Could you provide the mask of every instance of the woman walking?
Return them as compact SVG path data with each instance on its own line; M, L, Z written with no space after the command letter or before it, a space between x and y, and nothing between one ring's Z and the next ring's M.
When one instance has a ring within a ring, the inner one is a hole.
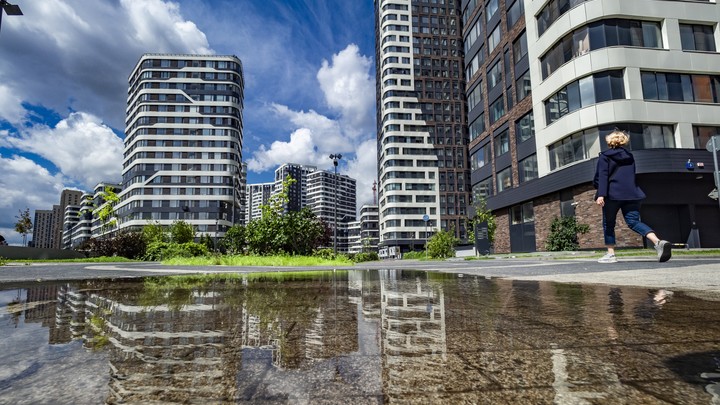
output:
M646 197L643 191L637 186L635 178L635 163L633 155L623 147L629 140L628 135L622 131L616 130L605 137L609 149L601 153L598 160L593 184L597 191L595 198L598 205L602 207L603 217L604 242L607 248L607 254L598 260L599 263L613 263L617 262L614 249L615 245L615 227L618 210L622 212L625 222L630 229L651 241L656 249L659 262L665 262L671 258L671 243L658 238L654 231L640 220L640 202Z

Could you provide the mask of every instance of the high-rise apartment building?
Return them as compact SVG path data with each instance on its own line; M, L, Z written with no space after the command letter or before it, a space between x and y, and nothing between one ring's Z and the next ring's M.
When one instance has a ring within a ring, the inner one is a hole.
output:
M62 238L62 242L61 249L73 249L72 240L72 233L73 229L80 221L80 205L68 205L65 210L64 215L63 229Z
M129 77L124 160L123 159L121 201L116 208L121 229L139 228L152 220L167 225L177 220L184 220L194 225L199 232L221 234L234 223L240 221L239 210L241 176L242 118L244 81L241 61L235 56L201 55L145 54L140 59Z
M333 233L332 245L341 253L348 253L348 223L355 220L357 207L356 196L356 180L346 175L336 174L329 171L317 170L307 174L307 189L306 196L307 206L318 218L326 223ZM337 236L337 245L334 241Z
M70 205L79 205L80 203L83 192L78 190L65 189L61 192L60 203L58 206L54 206L55 211L53 227L53 243L52 247L56 249L62 249L63 246L64 215L66 208Z
M313 166L290 163L282 165L275 170L274 183L275 184L273 194L281 193L283 186L283 181L289 176L295 180L290 186L288 192L288 202L286 205L286 211L298 211L307 205L307 200L308 174L317 171L317 167Z
M273 181L268 183L263 183L249 184L245 186L245 192L244 197L246 202L244 206L245 208L245 219L244 223L246 224L253 220L260 219L262 215L261 205L266 205L274 191L275 185Z
M495 250L509 252L544 250L553 218L574 215L579 222L590 225L590 232L579 237L581 249L603 247L601 211L593 202L595 192L591 184L598 153L607 148L604 137L616 128L627 131L637 167L638 182L647 195L641 210L642 218L664 238L676 242L685 242L694 228L698 230L701 247L720 246L720 216L716 202L706 196L713 188L711 155L704 149L710 137L720 133L720 55L717 50L720 3L705 1L613 0L551 0L547 1L509 0L462 0L464 28L473 194L475 202L484 197L497 219ZM616 227L619 246L643 246L643 239L623 226Z
M54 217L54 210L35 210L33 223L32 246L36 248L54 248L54 234L53 232L55 224Z
M379 233L379 222L378 209L377 205L372 205L366 204L361 207L359 220L348 224L348 241L349 253L372 252L377 253L378 249Z
M461 11L459 0L375 0L376 42L377 128L380 231L380 246L398 246L403 251L421 249L428 235L434 228L450 231L462 241L467 241L466 219L470 202L470 173L468 152L467 105L465 91Z

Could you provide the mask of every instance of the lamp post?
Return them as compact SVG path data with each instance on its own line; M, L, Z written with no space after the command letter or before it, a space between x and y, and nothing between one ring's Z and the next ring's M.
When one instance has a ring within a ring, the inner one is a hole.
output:
M19 6L13 4L9 4L7 0L0 0L0 25L1 27L2 15L3 11L8 15L23 15L23 14Z
M334 201L335 199L334 210L334 254L337 255L337 204L339 189L339 182L337 176L337 172L338 160L342 158L342 154L332 154L328 157L333 160L334 169L335 177L335 196Z

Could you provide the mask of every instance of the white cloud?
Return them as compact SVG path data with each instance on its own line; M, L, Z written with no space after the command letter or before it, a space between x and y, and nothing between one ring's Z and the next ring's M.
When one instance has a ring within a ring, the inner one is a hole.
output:
M324 94L328 106L339 113L344 124L345 133L352 136L360 136L374 129L375 83L374 78L370 75L373 65L371 59L360 55L358 45L350 44L344 50L332 56L332 64L325 60L317 74L317 79Z
M102 118L115 128L123 129L127 91L127 79L140 56L145 52L170 53L212 53L205 34L192 23L183 18L176 3L158 0L122 0L118 2L90 0L42 0L22 3L24 16L4 19L2 37L0 44L0 82L5 85L0 90L0 107L13 106L9 111L4 111L0 117L14 123L23 116L18 111L18 99L62 113L69 110L86 111Z
M51 162L67 177L89 190L97 183L101 181L120 181L123 146L123 142L98 118L86 113L71 113L68 118L61 121L53 128L38 125L24 129L17 135L0 134L0 144L36 154ZM33 172L29 171L25 174L29 177L33 176Z
M20 245L23 237L14 231L14 225L17 221L18 211L27 207L31 209L31 218L34 219L34 209L51 209L53 204L59 204L60 194L63 188L63 180L61 175L51 175L46 169L25 157L15 156L7 158L0 155L0 167L4 168L0 179L0 221L0 232L10 244Z
M7 86L0 84L0 120L5 120L13 124L17 124L22 122L26 114L25 109L21 106L22 99L13 93L13 91Z

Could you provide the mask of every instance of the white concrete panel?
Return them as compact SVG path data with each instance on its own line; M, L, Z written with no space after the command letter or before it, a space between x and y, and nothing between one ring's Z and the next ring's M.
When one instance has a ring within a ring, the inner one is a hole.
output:
M604 15L603 8L603 1L594 0L596 1L589 1L584 4L585 11L586 17L588 21L593 20L600 18Z
M606 102L595 105L597 117L597 122L602 124L603 123L609 123L616 122L614 106L615 102Z
M590 53L591 61L591 66L593 71L597 71L606 70L610 66L609 62L608 53L608 49L607 48L603 49L597 50Z
M581 6L572 8L568 13L570 21L570 24L573 29L579 26L584 25L587 20L586 11L585 7Z
M580 119L580 127L584 129L584 128L588 128L593 127L598 125L598 118L595 106L590 106L580 110L575 114L578 114Z

